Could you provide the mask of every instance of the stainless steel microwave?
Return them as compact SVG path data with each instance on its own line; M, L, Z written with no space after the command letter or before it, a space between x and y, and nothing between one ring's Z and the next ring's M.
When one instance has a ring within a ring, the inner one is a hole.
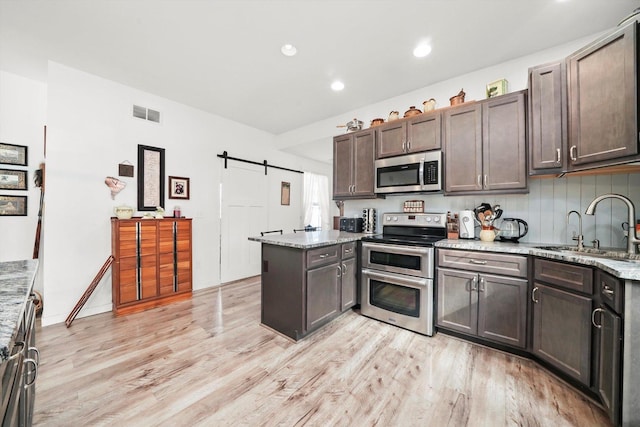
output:
M442 191L442 155L441 151L430 151L395 157L380 159L375 161L375 193L423 192Z

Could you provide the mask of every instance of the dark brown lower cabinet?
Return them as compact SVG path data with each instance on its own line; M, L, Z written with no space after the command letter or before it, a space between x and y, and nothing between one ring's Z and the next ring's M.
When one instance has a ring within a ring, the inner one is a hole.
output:
M544 285L535 281L532 291L533 311L533 331L532 348L533 354L587 386L590 386L591 346L591 311L592 301L590 297L579 295Z
M592 317L596 332L595 337L598 348L598 353L597 368L597 388L598 394L614 425L618 425L620 421L619 413L620 399L620 385L621 318L605 306L601 306L600 308L595 310Z
M357 242L342 243L308 250L262 243L261 323L293 339L298 340L321 327L356 304L357 288L357 269L356 264Z

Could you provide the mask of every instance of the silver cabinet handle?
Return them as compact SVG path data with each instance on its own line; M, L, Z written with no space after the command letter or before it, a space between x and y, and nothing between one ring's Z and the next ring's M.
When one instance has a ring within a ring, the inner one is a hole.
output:
M34 370L33 369L34 375L33 380L30 382L25 382L24 387L26 389L34 384L38 375L38 365L34 359L28 358L23 361L26 369L26 365L30 363L33 364ZM28 369L27 372L29 372Z
M479 265L486 265L487 263L487 261L478 260L472 259L471 260L470 258L469 263Z
M337 268L337 277L341 277L342 270L341 269L340 265L338 265Z
M538 302L540 301L535 299L535 294L537 290L538 292L538 287L534 287L532 291L531 298L534 303L540 303Z
M488 180L488 175L485 174L484 176L484 180L483 187L485 187L486 189Z
M353 252L353 249L349 248L351 249L345 249L345 253L349 254L349 253Z
M326 253L324 254L322 254L318 257L321 259L323 259L329 257L330 254Z
M408 141L406 143L406 150L407 152L410 151L411 147L411 143L412 142Z
M591 317L592 324L597 328L599 329L602 328L602 324L596 324L595 319L595 317L596 313L600 312L604 312L605 310L601 308L597 308L593 310Z
M482 188L482 184L481 181L482 177L483 176L479 175L477 177L477 186L480 188Z
M602 284L602 292L605 294L610 296L614 294L613 288L612 290L607 284L603 283Z
M572 161L576 161L577 159L576 150L577 152L577 147L576 145L572 145L570 149L570 157Z
M474 277L472 280L472 284L471 289L472 291L476 291L478 289L477 286L477 277Z
M484 292L485 290L485 280L482 276L480 279L479 286L479 292Z
M347 267L346 264L343 263L342 266L342 275L346 275L347 271Z
M556 148L556 163L560 163L561 161L561 151L559 147L557 150Z
M21 347L20 351L17 352L8 358L8 360L13 360L20 356L23 352L25 347L25 343L21 341L17 342L15 342L14 347Z
M401 151L404 152L406 151L406 142L402 142Z

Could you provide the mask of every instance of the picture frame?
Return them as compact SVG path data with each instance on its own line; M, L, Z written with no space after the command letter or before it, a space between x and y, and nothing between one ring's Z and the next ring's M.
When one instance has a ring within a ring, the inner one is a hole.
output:
M188 200L190 197L190 178L185 177L168 176L169 190L169 199L179 199Z
M164 208L165 184L164 178L165 174L165 149L143 145L138 145L138 177L137 182L138 202L137 211L156 211L158 207Z
M28 166L28 146L17 145L5 143L0 143L0 164L6 164L20 166Z
M27 190L27 170L0 169L0 190Z
M27 196L0 195L0 216L27 216Z
M288 182L281 182L281 205L290 205L290 183Z
M498 96L503 95L507 93L508 83L506 79L502 79L489 83L486 87L486 94L487 98L492 98Z

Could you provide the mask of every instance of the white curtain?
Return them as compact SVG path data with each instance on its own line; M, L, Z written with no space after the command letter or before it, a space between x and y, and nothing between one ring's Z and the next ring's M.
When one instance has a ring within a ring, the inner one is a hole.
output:
M303 202L304 216L304 226L309 225L316 227L321 227L322 230L331 230L332 226L330 218L330 199L327 176L304 172L304 198Z

